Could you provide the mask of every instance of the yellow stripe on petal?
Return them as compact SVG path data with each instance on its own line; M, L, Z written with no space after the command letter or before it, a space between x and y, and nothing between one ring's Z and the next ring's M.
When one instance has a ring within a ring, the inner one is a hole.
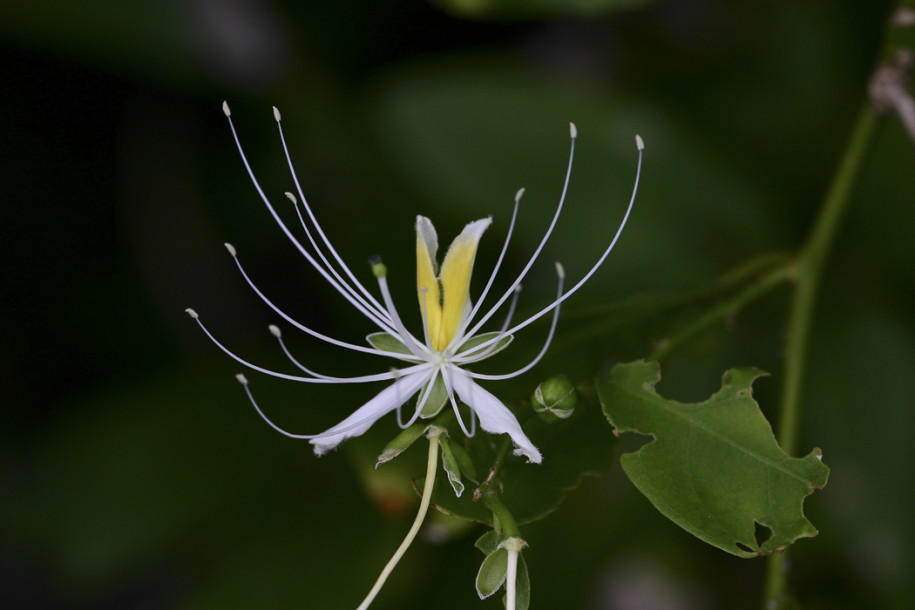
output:
M417 285L419 304L424 316L432 345L436 344L433 339L441 325L442 310L440 285L437 275L438 270L436 258L438 245L436 232L430 220L422 216L417 216L416 224L417 244Z
M482 219L468 224L450 246L439 273L436 257L438 246L437 234L430 220L422 216L417 216L416 224L417 244L417 287L419 303L425 318L431 348L440 352L446 348L455 336L470 305L469 290L475 256L480 238L491 223L491 218Z

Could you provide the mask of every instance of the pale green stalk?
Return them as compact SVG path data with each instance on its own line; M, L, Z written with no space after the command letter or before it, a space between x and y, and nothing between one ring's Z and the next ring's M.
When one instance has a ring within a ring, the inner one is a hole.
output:
M776 438L786 453L793 455L796 449L810 332L820 282L841 220L848 206L852 189L872 138L877 118L869 104L860 111L850 140L807 242L803 247L796 266L796 282L788 319L784 377ZM786 600L788 550L769 557L764 607L769 610L781 608Z
M419 510L412 526L401 544L384 568L370 591L357 610L366 610L380 591L389 576L401 558L410 546L418 533L427 513L431 500L437 466L439 450L439 439L441 432L433 427L427 435L430 441L426 476Z

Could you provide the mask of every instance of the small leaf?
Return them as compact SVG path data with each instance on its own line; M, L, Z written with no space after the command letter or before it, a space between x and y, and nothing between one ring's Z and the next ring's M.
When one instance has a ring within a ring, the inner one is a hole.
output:
M530 602L530 579L523 553L519 553L517 569L516 590L516 610L527 610Z
M485 533L475 542L474 546L480 550L486 555L488 555L497 549L501 541L499 535L494 530L490 530Z
M387 462L395 458L408 448L414 442L423 435L430 425L425 422L417 422L401 432L391 441L386 446L376 460L375 465L376 470L382 464Z
M829 472L817 448L802 459L790 457L779 447L771 429L752 396L752 382L764 372L749 368L730 369L723 377L721 390L703 403L683 404L660 397L653 386L661 379L658 363L641 361L614 366L610 379L597 381L598 393L608 420L620 432L638 432L655 438L635 452L622 455L620 462L628 477L659 511L689 532L712 545L737 556L750 557L779 551L801 537L816 536L818 532L803 514L803 498L826 484ZM757 524L769 529L772 533L765 541L756 541Z
M480 598L484 599L490 596L501 588L506 578L508 553L506 549L502 548L498 548L486 556L482 563L476 579L476 589Z
M366 339L369 344L377 349L390 352L408 355L413 355L407 347L399 339L388 333L382 332L377 332L368 335Z
M583 397L573 415L567 419L549 425L529 410L526 420L522 417L524 431L543 454L543 464L529 464L524 459L511 455L508 436L496 437L480 434L468 441L466 446L480 476L489 480L486 487L499 490L499 499L511 513L519 525L543 518L560 505L568 490L575 488L585 474L602 474L609 471L616 456L617 441L594 400L585 401ZM493 514L483 501L474 501L472 493L465 493L459 499L442 486L437 486L433 492L432 502L439 510L448 514L476 521L493 526ZM500 461L498 454L500 448L505 449ZM491 470L494 466L497 470L494 475Z
M477 346L497 337L503 333L497 332L489 332L476 335L463 343L456 353L458 355L464 354ZM505 349L513 341L513 335L505 335L493 345L489 345L476 351L473 355L479 355L486 354L486 358L494 355Z
M441 374L436 374L434 379L428 383L433 383L432 387L420 414L421 418L426 419L434 417L439 414L449 398L448 393L442 378ZM418 405L426 391L428 384L422 390L417 397L417 405Z
M476 481L477 479L476 469L470 456L464 447L457 443L451 444L451 450L457 463L460 468L460 472L472 481Z
M442 436L440 443L442 454L442 464L447 476L449 482L456 496L461 497L465 487L461 479L459 465L453 453L450 440Z

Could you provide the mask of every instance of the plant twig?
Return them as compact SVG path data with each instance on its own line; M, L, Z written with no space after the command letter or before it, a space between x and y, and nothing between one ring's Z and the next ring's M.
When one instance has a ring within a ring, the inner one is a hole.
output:
M860 111L850 139L810 235L798 258L796 282L788 318L784 376L778 422L777 435L780 444L786 453L793 455L796 449L810 332L820 281L841 220L848 206L852 189L864 160L877 123L877 117L871 106L867 105ZM787 572L787 551L769 556L764 607L768 610L782 609L786 600Z

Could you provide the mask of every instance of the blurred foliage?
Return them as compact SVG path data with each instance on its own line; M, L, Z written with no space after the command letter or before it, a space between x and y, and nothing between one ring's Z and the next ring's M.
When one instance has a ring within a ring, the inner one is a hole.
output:
M13 608L348 608L356 605L408 526L415 504L410 477L422 476L422 452L414 449L376 471L372 461L398 430L391 418L322 460L261 424L233 378L238 368L207 342L182 311L192 304L227 345L266 367L287 366L266 327L275 317L250 293L221 244L231 240L262 289L297 318L333 336L357 341L372 330L322 283L273 226L244 174L219 106L227 98L260 183L278 197L291 186L269 108L280 107L299 178L331 238L362 279L371 276L358 262L383 253L394 294L413 295L413 217L422 212L450 235L470 220L493 214L494 226L481 244L480 260L495 260L518 187L527 188L505 269L518 270L540 238L561 189L569 120L577 123L580 137L566 214L526 284L518 314L536 311L554 290L552 260L562 260L570 278L578 278L601 251L622 214L635 169L634 133L647 142L642 188L632 219L611 258L590 285L564 306L557 343L534 372L499 387L500 399L519 406L541 380L561 372L580 385L618 361L642 357L762 274L772 253L794 250L805 238L864 96L891 3L816 0L799 4L703 2L605 3L593 11L513 10L496 20L423 2L166 1L151 3L41 1L0 5L2 147L4 289L0 296L0 386L4 404L0 434L0 560L5 606ZM907 440L915 417L908 374L915 366L912 146L896 119L883 120L827 272L813 331L801 447L821 446L833 473L828 487L808 499L804 510L821 534L794 546L791 587L805 608L905 608L915 604L913 445ZM584 482L549 519L523 526L534 608L743 607L757 604L765 568L700 543L662 517L618 471ZM786 290L776 288L665 354L661 394L682 401L700 401L718 389L720 370L753 365L775 373L753 389L769 420L778 394ZM441 520L406 556L376 604L378 608L499 608L498 595L480 603L474 590L477 531ZM373 389L304 387L251 377L261 403L283 427L307 433L325 429L371 395ZM301 337L287 338L296 355L331 372L369 372L365 364ZM491 371L509 370L538 349L546 323L520 334ZM398 300L412 329L419 326L412 296Z

